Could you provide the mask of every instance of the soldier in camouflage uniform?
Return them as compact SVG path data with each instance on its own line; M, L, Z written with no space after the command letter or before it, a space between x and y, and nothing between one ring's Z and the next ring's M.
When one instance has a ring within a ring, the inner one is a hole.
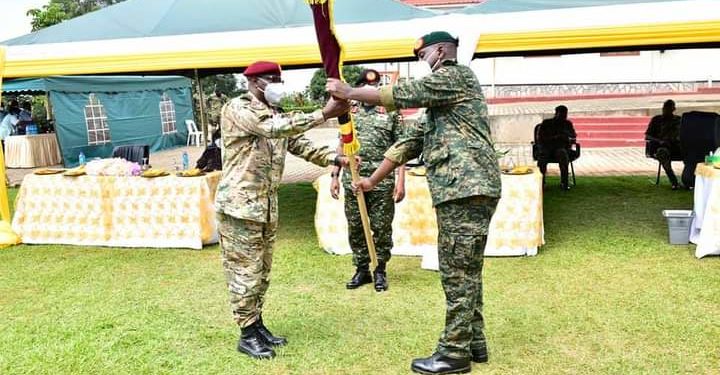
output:
M207 100L208 131L208 133L212 135L220 127L221 117L221 112L224 105L228 102L228 98L216 87L213 94Z
M272 335L263 322L262 315L265 294L269 286L273 247L276 236L278 219L277 194L282 175L287 151L321 166L338 163L345 159L328 147L317 148L301 133L325 122L329 118L345 113L349 108L346 102L330 100L324 109L310 114L297 113L279 114L273 107L278 104L270 99L279 97L280 67L276 63L258 62L249 66L244 73L249 79L249 92L227 103L222 110L223 175L218 187L215 200L223 262L233 315L242 332L237 349L254 358L272 358L275 354L271 346L284 345L287 340Z
M375 290L380 292L388 289L386 266L391 257L392 241L392 225L395 209L395 204L403 199L405 194L404 183L404 166L396 168L397 185L392 177L384 178L374 190L365 194L365 200L373 235L378 264L371 277L369 269L370 259L357 200L350 187L352 179L350 171L346 169L342 179L345 190L345 211L348 224L349 241L353 254L353 263L357 270L346 285L346 289L354 289L374 281ZM369 106L362 104L354 114L354 123L358 139L361 145L359 155L362 160L359 170L360 176L366 177L371 175L384 159L383 153L394 143L400 139L403 131L400 122L400 116L396 111L387 115L381 114L376 106ZM369 85L377 87L380 77L377 71L369 69L362 72L356 85ZM331 195L338 200L340 167L335 167L332 173ZM342 153L342 141L337 152Z
M419 38L414 51L420 61L430 64L433 73L421 79L377 90L352 88L337 80L328 80L327 89L335 97L382 105L389 110L411 107L427 107L428 118L421 131L410 133L385 153L385 159L371 177L360 181L356 187L365 191L370 190L397 166L423 153L426 165L430 191L436 211L439 232L438 246L441 280L446 298L446 324L435 353L430 357L413 360L411 368L416 372L431 374L463 373L471 370L470 361L486 362L488 358L483 328L482 301L482 271L484 252L490 221L501 193L500 171L493 147L487 115L487 106L478 81L471 69L456 62L457 39L445 32L434 32Z

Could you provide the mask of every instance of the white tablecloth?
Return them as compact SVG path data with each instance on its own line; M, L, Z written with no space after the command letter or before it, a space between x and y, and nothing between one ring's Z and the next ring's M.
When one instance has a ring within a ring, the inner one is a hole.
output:
M492 220L485 253L489 256L533 256L537 254L538 247L544 244L544 232L542 210L542 197L541 174L535 169L532 174L519 176L502 175L503 193L495 215ZM436 219L425 177L409 175L406 178L406 197L404 201L396 205L396 212L393 222L393 254L423 256L422 268L437 269L437 228ZM318 193L315 222L320 247L332 254L347 254L351 252L347 232L347 222L344 214L343 199L335 200L329 195L330 175L323 175L314 183Z
M694 217L691 226L690 241L697 245L695 254L698 259L708 255L720 255L720 170L705 165L701 163L696 168L696 177L694 191Z
M5 138L5 154L6 166L10 168L30 168L50 166L60 164L62 160L59 147L57 141L56 134L51 133L49 134L13 136Z

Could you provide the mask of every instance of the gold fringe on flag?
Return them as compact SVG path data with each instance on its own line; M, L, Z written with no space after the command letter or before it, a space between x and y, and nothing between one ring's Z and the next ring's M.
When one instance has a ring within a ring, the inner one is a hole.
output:
M312 9L316 32L325 71L329 77L338 78L345 82L342 71L345 52L342 43L337 37L334 21L334 0L306 0ZM358 182L360 178L355 157L361 146L356 134L352 114L348 112L338 117L339 131L344 155L349 156L349 167L353 182ZM377 266L377 258L363 192L359 191L356 195L365 237L372 266Z

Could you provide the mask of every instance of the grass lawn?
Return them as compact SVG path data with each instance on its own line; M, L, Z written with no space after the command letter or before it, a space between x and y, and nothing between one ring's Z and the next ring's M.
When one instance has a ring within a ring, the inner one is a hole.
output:
M20 246L0 251L0 374L409 374L410 359L431 354L443 324L444 301L437 273L420 269L420 258L395 257L389 267L390 291L378 295L371 287L349 292L343 286L353 271L350 256L330 256L318 249L313 226L315 193L309 184L283 186L281 190L281 225L265 318L273 332L288 336L290 343L273 361L253 361L235 351L237 333L230 316L218 247L198 251L180 250L96 248L68 246ZM692 208L692 193L653 187L647 177L581 178L577 187L564 194L552 178L545 199L546 242L536 257L488 258L484 274L487 330L491 363L473 366L476 374L717 374L720 366L720 258L697 259L693 256L694 246L668 246L667 229L661 209Z

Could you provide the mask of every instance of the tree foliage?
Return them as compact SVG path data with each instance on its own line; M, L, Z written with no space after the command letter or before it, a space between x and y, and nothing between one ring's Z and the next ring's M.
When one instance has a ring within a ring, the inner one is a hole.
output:
M215 89L217 89L221 92L229 97L234 97L248 90L247 89L244 80L238 80L234 74L219 74L217 75L201 78L204 94L206 97L214 93Z
M328 95L325 89L325 85L327 80L327 75L323 69L317 69L315 72L311 80L308 90L308 96L313 100L323 102L328 99ZM364 68L358 65L349 65L347 66L343 66L343 76L347 82L354 84L359 78L361 73Z
M97 10L101 8L121 2L126 0L51 0L48 4L38 8L30 9L26 14L32 17L32 31L36 31L59 23L66 20Z

